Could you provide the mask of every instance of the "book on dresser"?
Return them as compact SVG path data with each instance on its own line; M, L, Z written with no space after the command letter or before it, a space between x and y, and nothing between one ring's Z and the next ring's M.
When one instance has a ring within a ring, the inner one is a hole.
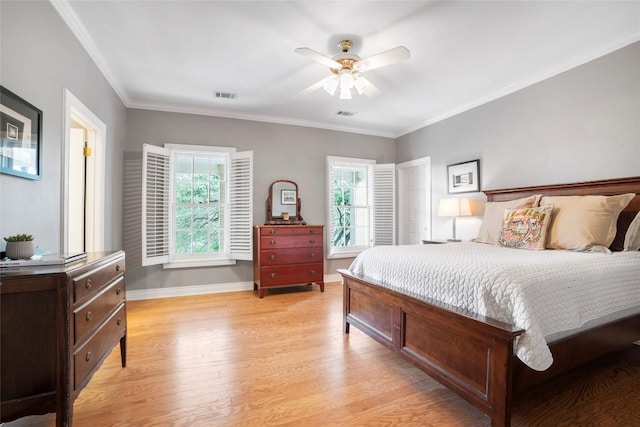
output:
M264 297L265 290L278 287L316 284L320 286L320 291L324 292L324 225L260 225L254 227L254 289L258 291L260 299Z

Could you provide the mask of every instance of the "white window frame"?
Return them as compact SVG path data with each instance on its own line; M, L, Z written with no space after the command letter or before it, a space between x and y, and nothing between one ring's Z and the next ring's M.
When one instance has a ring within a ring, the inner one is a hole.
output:
M251 151L238 153L235 148L176 144L165 144L165 148L144 144L143 153L143 202L142 215L143 247L142 266L162 264L164 268L179 268L226 265L233 265L238 260L252 260L253 203L252 199L253 163L253 155ZM224 234L225 238L224 253L179 255L175 251L175 204L173 195L175 191L175 158L176 154L199 155L219 155L227 157L225 191Z
M330 156L326 157L326 201L327 205L326 220L328 227L326 235L327 258L330 259L354 257L367 248L377 245L395 245L395 227L396 221L395 210L395 164L376 164L376 160ZM345 247L333 247L332 242L333 231L331 218L333 198L332 183L332 170L333 166L354 167L367 167L368 193L367 197L368 232L368 244L364 245Z

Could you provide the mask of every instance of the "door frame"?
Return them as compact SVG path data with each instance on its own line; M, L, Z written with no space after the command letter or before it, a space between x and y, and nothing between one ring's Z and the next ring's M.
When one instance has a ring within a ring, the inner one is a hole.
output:
M402 241L404 233L404 219L407 215L404 211L404 199L406 196L406 190L403 188L404 184L402 177L403 169L419 166L425 166L426 168L425 174L428 179L428 184L425 190L426 225L427 229L421 239L431 239L432 231L431 187L431 156L425 157L401 163L396 166L397 173L398 199L398 236L397 234L398 244L407 244Z
M62 164L63 193L61 239L63 243L62 252L67 254L69 245L69 181L70 145L70 131L72 119L87 129L87 143L93 154L87 158L86 192L87 196L85 202L86 212L85 219L86 223L85 244L85 251L90 252L103 251L105 227L104 221L105 203L105 194L106 134L107 126L88 108L75 96L66 87L63 94L64 104L63 130L64 138L64 153Z

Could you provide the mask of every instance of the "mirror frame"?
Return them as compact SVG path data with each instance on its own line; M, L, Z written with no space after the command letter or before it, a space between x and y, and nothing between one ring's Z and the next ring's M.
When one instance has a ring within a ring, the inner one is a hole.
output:
M299 196L298 184L294 181L281 179L272 182L269 187L268 196L266 203L266 218L265 225L306 225L306 224L301 215L301 200ZM275 184L283 182L290 183L295 187L296 197L296 214L286 219L282 216L274 216L272 211L273 203L273 188Z

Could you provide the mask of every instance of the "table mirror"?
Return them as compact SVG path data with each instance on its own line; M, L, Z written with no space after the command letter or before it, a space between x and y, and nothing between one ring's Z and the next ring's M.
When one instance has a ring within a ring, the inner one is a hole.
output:
M306 224L300 213L301 203L298 192L298 186L296 182L289 180L278 180L271 183L266 204L267 212L267 216L265 224L272 225L302 225Z

